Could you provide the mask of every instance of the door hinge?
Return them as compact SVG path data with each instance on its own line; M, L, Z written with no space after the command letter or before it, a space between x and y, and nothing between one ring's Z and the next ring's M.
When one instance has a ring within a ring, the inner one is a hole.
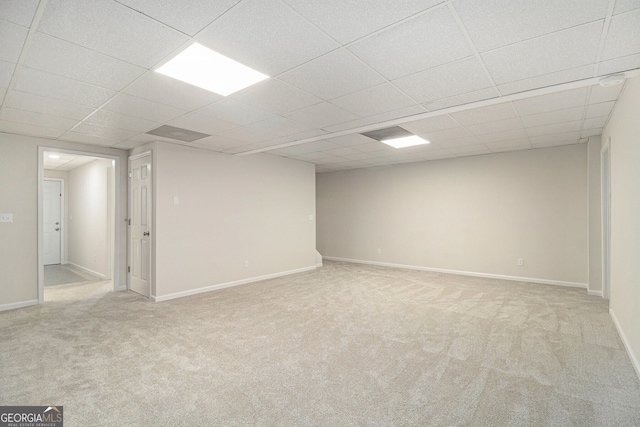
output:
M129 172L128 175L129 178L132 178L132 172Z
M127 268L127 272L130 273L131 272L131 268L129 265Z

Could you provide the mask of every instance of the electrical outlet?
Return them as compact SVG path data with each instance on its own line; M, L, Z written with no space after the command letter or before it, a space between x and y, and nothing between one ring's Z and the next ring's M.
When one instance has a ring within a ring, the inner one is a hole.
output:
M382 253L382 249L380 248L378 248L377 251L378 254L381 254Z
M244 265L245 268L248 268L249 266L249 261L247 260L245 260Z
M9 223L13 222L13 214L11 213L0 213L0 222Z
M524 264L524 260L522 258L518 258L517 263L518 266L523 266Z

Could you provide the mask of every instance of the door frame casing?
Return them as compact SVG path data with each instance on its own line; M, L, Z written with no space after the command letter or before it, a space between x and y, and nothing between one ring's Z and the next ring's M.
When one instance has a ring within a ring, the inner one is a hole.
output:
M153 267L155 251L154 250L154 228L154 202L155 198L154 161L154 154L153 150L146 150L128 157L127 173L128 178L127 191L127 201L128 205L127 212L127 224L129 224L132 217L132 211L133 207L131 201L131 174L132 172L131 167L132 161L148 156L150 161L150 172L149 179L151 183L151 199L149 225L151 232L149 239L149 299L152 300L155 298L154 293L154 280L155 276ZM130 271L132 251L131 250L131 242L132 238L130 225L127 225L127 290L131 290L131 271Z
M66 254L64 250L64 242L65 244L64 233L66 232L65 213L64 202L65 204L65 197L66 197L64 189L65 182L64 178L51 178L45 177L42 181L55 181L60 182L60 192L61 196L60 205L60 259L60 264L66 264ZM44 254L43 256L43 263L44 261Z
M609 137L607 141L602 146L600 154L601 178L601 232L602 252L601 256L602 266L602 297L605 299L610 299L612 289L611 282L611 138ZM602 202L606 200L606 204Z
M120 172L121 164L119 156L78 150L67 149L45 146L38 146L38 177L37 188L38 206L37 210L38 222L37 232L38 246L37 256L38 268L37 276L38 298L38 304L44 304L44 281L43 228L43 194L44 168L44 153L48 151L53 151L62 153L106 159L114 162L114 222L113 226L114 240L114 244L112 256L112 280L114 291L126 290L120 286L119 271L120 273L120 241L119 237L120 229L120 198L121 194L120 183Z

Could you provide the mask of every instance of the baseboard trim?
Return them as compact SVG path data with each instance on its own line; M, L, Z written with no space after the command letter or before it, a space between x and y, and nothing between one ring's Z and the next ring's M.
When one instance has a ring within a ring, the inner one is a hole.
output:
M473 272L434 268L428 267L389 263L336 257L324 256L323 258L327 260L339 261L343 262L364 264L405 269L425 271L476 277L497 279L504 280L542 284L568 287L587 288L587 284L583 283L552 280L513 276Z
M10 310L27 307L29 306L38 305L39 301L37 299L35 300L31 300L12 303L4 304L0 304L0 312Z
M222 289L266 280L290 275L308 271L315 270L316 266L312 266L260 276L224 283L175 293L158 296L151 295L150 299L155 302L160 302L208 292Z
M600 291L591 290L587 290L588 295L603 297L603 293L600 289Z
M101 273L97 272L85 267L79 265L72 262L66 262L73 267L81 271L98 277L102 279L107 280L107 276Z
M640 363L638 359L631 348L627 338L616 317L614 312L610 307L609 311L610 317L611 317L625 348L634 368L639 379L640 379Z

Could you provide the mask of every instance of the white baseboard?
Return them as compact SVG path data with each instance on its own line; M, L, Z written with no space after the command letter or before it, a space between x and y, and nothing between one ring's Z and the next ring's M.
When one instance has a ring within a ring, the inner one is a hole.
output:
M160 302L174 299L222 289L270 279L308 271L316 269L316 266L311 266L272 274L249 278L215 285L170 294L158 296L151 295L150 299L155 302Z
M613 310L610 307L609 313L610 315L627 352L638 377L640 380L640 363L638 359L632 349L625 334L618 321Z
M495 279L534 283L569 287L587 288L587 284L583 283L572 282L533 278L483 273L463 271L443 269L409 265L360 260L336 257L331 257L325 256L324 259L329 260L373 265L397 268L425 271L451 274Z
M603 293L600 289L600 291L593 290L589 290L587 291L588 295L598 296L603 297Z
M35 305L38 305L38 300L37 299L35 300L31 300L12 303L4 304L0 304L0 311L12 310L15 309L22 308Z
M321 254L316 250L316 267L322 267L323 265L323 258Z
M101 273L92 270L74 263L70 262L66 263L72 266L72 267L77 269L81 271L100 278L103 279L107 280L107 276Z

